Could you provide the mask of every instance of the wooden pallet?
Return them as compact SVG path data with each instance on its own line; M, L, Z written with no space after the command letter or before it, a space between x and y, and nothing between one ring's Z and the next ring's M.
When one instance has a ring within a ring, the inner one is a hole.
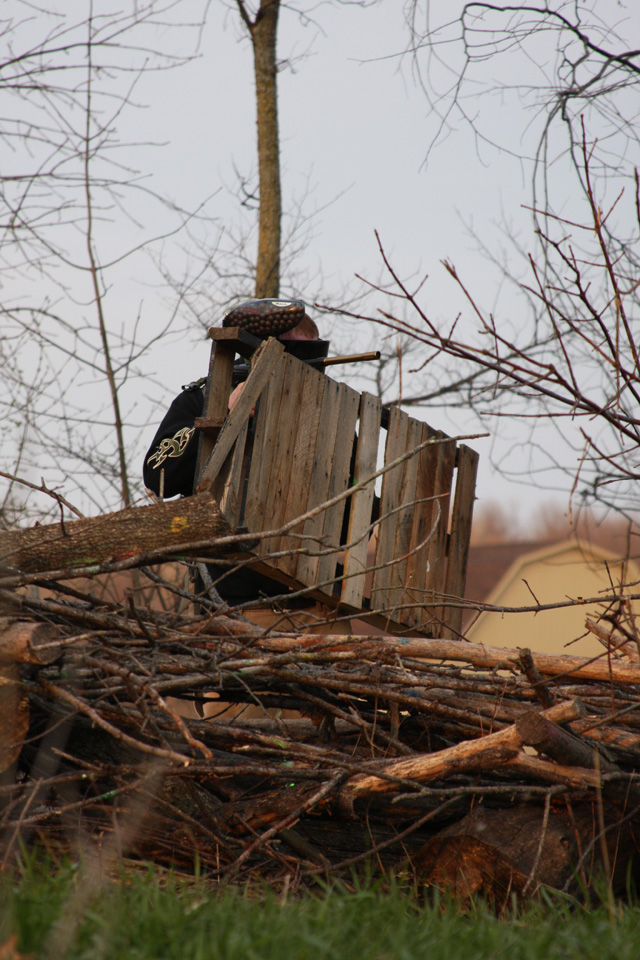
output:
M284 352L283 345L272 338L264 344L234 327L209 331L214 342L202 418L195 422L202 432L196 490L210 490L230 524L257 534L280 531L259 541L253 566L292 587L313 588L310 594L328 604L361 615L392 632L458 637L462 610L445 604L447 597L463 597L478 454L395 407L387 413L374 395L355 391ZM254 351L251 370L241 397L231 413L226 415L235 355ZM373 574L365 577L374 498L377 489L380 509ZM280 528L299 518L298 524L284 532ZM384 466L385 472L376 481L370 477ZM347 498L339 496L356 486L355 492Z

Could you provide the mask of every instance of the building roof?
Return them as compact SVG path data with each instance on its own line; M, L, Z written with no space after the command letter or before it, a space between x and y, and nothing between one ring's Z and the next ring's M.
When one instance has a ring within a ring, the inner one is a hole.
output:
M521 557L543 548L553 546L555 541L535 541L531 540L487 545L474 545L470 546L467 568L465 596L467 599L485 602L512 565ZM476 615L474 610L465 612L464 622L467 623Z
M470 575L466 592L467 598L490 604L495 610L469 611L464 626L466 636L474 641L509 647L526 646L541 652L561 652L568 647L583 656L602 655L602 644L592 634L587 621L596 621L610 608L612 594L618 594L617 585L640 580L640 574L635 558L626 561L620 553L599 545L573 538L547 543L534 542L502 545L474 549L470 558ZM639 616L635 605L631 605L624 615ZM567 604L566 600L579 600L578 604Z

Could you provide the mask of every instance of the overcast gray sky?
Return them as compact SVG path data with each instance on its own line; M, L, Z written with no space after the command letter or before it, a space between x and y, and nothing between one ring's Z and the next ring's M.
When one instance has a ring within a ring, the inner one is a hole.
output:
M400 4L385 2L369 9L323 6L316 11L316 21L306 26L294 14L283 11L278 55L293 61L279 76L283 187L288 202L303 200L303 210L311 216L309 243L296 267L310 274L309 293L327 304L359 273L376 280L382 268L374 231L378 231L386 251L404 275L430 274L423 298L432 313L451 320L463 306L459 293L439 262L451 257L479 297L492 308L502 282L497 272L491 275L466 227L473 225L488 246L502 242L499 225L505 218L526 231L531 219L520 207L531 198L526 172L519 163L486 145L479 147L470 127L456 126L426 157L439 122L415 81L410 58L400 56L409 41ZM153 106L147 115L150 139L161 139L166 130L167 142L160 155L164 180L176 176L175 190L184 202L198 202L207 193L215 194L210 207L223 225L238 222L234 168L247 175L255 170L255 129L251 51L247 40L241 39L234 11L212 10L202 41L202 58L180 71L153 80L154 96L162 100L161 113ZM475 444L483 454L479 485L480 496L520 496L507 481L499 480L489 464L489 440ZM450 432L479 430L475 420L444 410L415 414ZM195 376L193 356L170 353L174 385ZM346 320L322 318L322 332L337 344L351 341ZM353 335L364 350L382 335L376 327ZM451 79L440 75L442 85Z
M386 251L404 275L430 274L420 299L432 317L452 320L460 310L470 313L439 261L451 258L481 303L517 325L518 302L478 249L469 226L497 258L508 248L502 229L507 222L526 249L533 248L530 214L522 207L530 203L530 164L477 138L472 127L454 113L434 146L441 117L432 102L449 87L461 62L459 48L442 45L439 63L426 80L431 104L417 80L411 57L401 55L409 42L401 2L384 0L368 9L329 3L314 4L307 23L287 8L282 11L278 54L291 62L279 74L283 188L288 212L300 202L308 220L306 245L295 266L309 277L309 298L331 303L343 294L357 272L376 281L382 268L373 231L378 231ZM255 116L251 48L240 28L234 2L212 3L195 60L176 71L143 76L133 96L143 109L121 115L121 140L162 144L130 152L130 163L149 176L148 183L186 207L195 207L208 197L209 224L193 227L207 241L221 231L238 231L242 215L236 193L236 170L249 177L256 169ZM486 73L471 77L482 98L464 102L478 129L513 150L531 154L544 118L534 107L525 109L517 91L498 92L505 83L534 83L538 68L517 53L510 60L486 61ZM137 398L136 423L143 428L137 455L141 455L154 425L180 385L205 373L209 347L195 331L155 346L147 360L148 386ZM131 323L139 314L150 335L171 315L175 298L157 285L142 256L111 272L106 306L119 323ZM527 503L530 508L546 496L532 480L524 489L494 470L492 457L516 473L524 460L517 441L527 439L519 422L494 421L492 438L471 443L481 454L478 498ZM640 8L634 1L588 0L635 48L640 47ZM350 329L347 321L321 318L321 330L340 349L347 345L368 349L381 339L380 329ZM103 263L134 238L137 229L120 217L99 229ZM459 412L441 408L416 414L449 433L477 431L476 420ZM169 238L161 246L165 264L177 275L188 265L184 238ZM438 0L430 4L435 26L455 21L456 2ZM194 42L170 27L156 32L156 41L187 51ZM136 215L147 233L164 227L143 203ZM67 0L60 9L84 11L86 3ZM554 168L560 185L565 174L559 157ZM568 497L568 485L557 493L562 502ZM455 25L436 36L454 36Z
M451 321L461 309L467 317L470 311L440 261L451 258L480 303L517 325L518 301L478 249L469 227L497 258L506 250L505 224L516 233L525 251L534 249L531 214L522 207L531 204L531 164L513 154L533 155L546 114L520 97L519 90L497 93L498 85L537 83L541 70L522 55L488 62L465 91L465 108L477 121L475 130L453 112L434 146L446 100L435 111L431 103L450 87L462 62L460 46L442 44L440 60L428 75L428 98L418 82L412 57L403 55L409 41L400 3L384 2L367 9L326 4L316 7L313 21L305 25L293 12L282 11L279 55L292 61L279 78L284 193L289 202L303 198L306 212L320 211L312 218L310 241L298 265L324 278L320 299L325 303L358 273L376 280L381 267L374 231L378 231L386 251L404 275L429 273L422 300L431 316ZM232 3L213 12L202 40L202 60L164 81L169 85L164 102L176 126L166 151L171 169L181 169L189 180L195 201L206 183L212 192L224 185L212 204L223 222L237 219L237 202L228 189L234 186L234 167L246 174L255 169L254 109L250 46L242 37ZM492 458L514 473L522 472L528 430L520 421L493 421L493 437L472 443L481 453L478 497L527 503L531 508L548 495L543 477L520 478L519 485L495 472ZM597 0L598 13L625 37L640 36L640 10L636 4ZM443 408L417 414L450 433L478 430L475 419ZM441 40L456 36L455 13L460 3L431 3L432 24ZM324 320L323 332L345 335L345 321ZM552 478L560 503L567 502L568 480ZM544 442L566 455L562 441L552 429ZM554 174L560 187L566 174L561 157L554 157ZM359 341L380 339L380 330L358 330ZM539 52L543 71L550 53L541 41ZM480 80L484 85L479 101L470 97ZM564 211L571 212L569 178ZM523 270L512 253L514 271ZM315 280L308 286L317 295Z

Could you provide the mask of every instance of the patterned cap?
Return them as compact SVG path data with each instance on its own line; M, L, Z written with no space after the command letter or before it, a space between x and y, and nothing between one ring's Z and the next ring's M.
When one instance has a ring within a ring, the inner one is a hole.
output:
M234 308L223 320L223 327L231 327L236 326L249 333L262 338L279 335L292 329L300 323L305 314L305 304L300 300L257 299L245 302Z

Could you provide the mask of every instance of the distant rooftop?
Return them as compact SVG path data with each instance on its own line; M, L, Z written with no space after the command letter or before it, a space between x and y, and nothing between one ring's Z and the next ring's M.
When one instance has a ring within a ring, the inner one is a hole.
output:
M530 540L488 545L470 546L467 568L465 596L469 600L485 601L512 564L524 554L539 550L558 542L553 540ZM467 611L464 617L465 625L476 615L474 611Z

